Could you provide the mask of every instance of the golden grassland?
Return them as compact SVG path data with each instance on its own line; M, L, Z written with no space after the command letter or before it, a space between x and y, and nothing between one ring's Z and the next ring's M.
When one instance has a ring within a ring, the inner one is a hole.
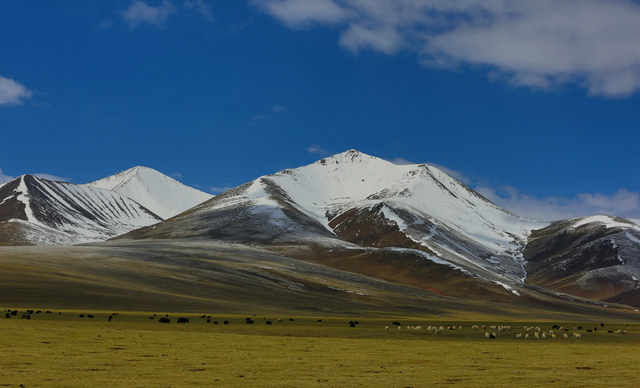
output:
M126 387L186 387L190 386L235 387L518 387L546 386L567 387L640 387L640 324L617 322L566 322L482 321L473 316L419 318L409 317L368 318L212 315L210 324L199 314L169 314L171 324L160 324L157 320L163 313L149 320L150 313L123 312L106 321L111 312L65 310L31 315L31 320L19 319L25 310L19 309L18 316L0 320L0 386L53 387L121 386ZM583 326L582 339L516 339L515 334L524 332L522 326L539 326L547 330L557 323L573 331L574 326ZM512 332L497 333L498 339L485 340L483 330L470 330L471 325L512 325ZM446 331L439 335L424 331L408 331L406 325L463 325L463 330ZM177 317L189 317L189 324L176 324ZM606 332L618 329L628 330L626 336ZM360 321L355 328L348 327L348 319ZM80 313L93 314L95 318L79 318ZM390 324L394 321L402 323L401 330ZM247 316L255 321L252 325L244 324ZM266 320L272 320L273 326L265 325ZM598 327L597 333L585 331Z

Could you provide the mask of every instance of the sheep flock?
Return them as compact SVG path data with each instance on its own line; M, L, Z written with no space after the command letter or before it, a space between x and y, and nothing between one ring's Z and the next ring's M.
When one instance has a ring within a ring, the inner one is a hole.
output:
M583 326L576 326L571 329L558 325L554 325L550 328L546 328L538 326L525 326L516 328L509 325L473 325L464 327L460 325L431 325L424 327L420 325L414 325L402 326L398 322L394 322L391 327L396 326L398 331L421 331L432 332L437 335L440 335L450 331L460 331L465 329L478 332L478 336L488 339L495 339L511 335L517 339L531 339L540 340L549 339L553 340L558 339L582 339L584 335L577 331L584 331L587 333L593 333L598 331L598 325L592 329L583 329ZM620 335L626 335L628 330L607 330L606 333L612 333ZM385 326L385 330L389 330L391 326ZM605 324L600 324L601 329Z

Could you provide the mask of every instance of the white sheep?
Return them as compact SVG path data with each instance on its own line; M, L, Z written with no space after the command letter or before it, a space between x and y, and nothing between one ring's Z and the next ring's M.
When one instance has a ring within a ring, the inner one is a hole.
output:
M564 333L563 336L565 339L568 339L569 337L567 333Z
M490 338L490 334L487 332L485 332L485 338L489 339Z
M525 339L528 339L529 338L529 334L526 334L525 337Z
M540 336L538 332L537 331L534 333L535 339L540 339Z
M470 328L473 330L478 330L479 329L478 325L474 325Z
M385 326L385 330L389 330L389 326Z

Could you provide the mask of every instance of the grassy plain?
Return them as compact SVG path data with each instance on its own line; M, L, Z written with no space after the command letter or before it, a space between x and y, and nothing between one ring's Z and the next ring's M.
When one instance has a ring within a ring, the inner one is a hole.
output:
M640 323L605 322L604 328L597 322L521 322L468 320L435 316L429 319L410 317L370 318L351 317L361 323L354 328L348 326L348 318L324 317L280 316L249 316L256 321L253 325L244 324L246 316L212 315L210 324L198 314L170 314L171 324L161 324L149 318L149 313L121 313L108 322L109 312L64 310L61 314L33 314L31 320L19 319L21 315L0 321L0 386L53 387L121 386L128 387L187 387L191 386L248 387L519 387L545 386L558 387L640 387ZM515 334L521 332L524 325L538 325L549 330L554 323L568 327L583 325L582 339L516 339ZM513 331L499 334L496 340L484 339L484 330L470 330L472 324L512 325ZM406 325L433 325L463 325L463 330L446 331L441 336L425 331L407 331ZM628 335L609 334L606 330L628 329ZM177 317L188 317L190 324L176 324ZM78 318L79 313L93 314L95 318ZM403 326L401 331L390 324L399 321ZM599 332L585 333L597 326ZM273 326L266 325L264 320L272 320Z

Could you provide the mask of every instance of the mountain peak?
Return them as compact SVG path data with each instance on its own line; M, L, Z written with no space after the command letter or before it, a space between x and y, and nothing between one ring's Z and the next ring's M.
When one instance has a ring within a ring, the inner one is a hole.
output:
M87 184L87 185L99 187L120 193L142 204L156 214L165 219L172 217L213 197L213 196L196 189L186 186L174 179L161 173L154 169L143 166L136 166L119 173Z
M363 153L359 151L354 149L350 149L350 150L322 159L315 163L323 165L330 164L356 163L358 163L376 160L381 161L383 160Z

